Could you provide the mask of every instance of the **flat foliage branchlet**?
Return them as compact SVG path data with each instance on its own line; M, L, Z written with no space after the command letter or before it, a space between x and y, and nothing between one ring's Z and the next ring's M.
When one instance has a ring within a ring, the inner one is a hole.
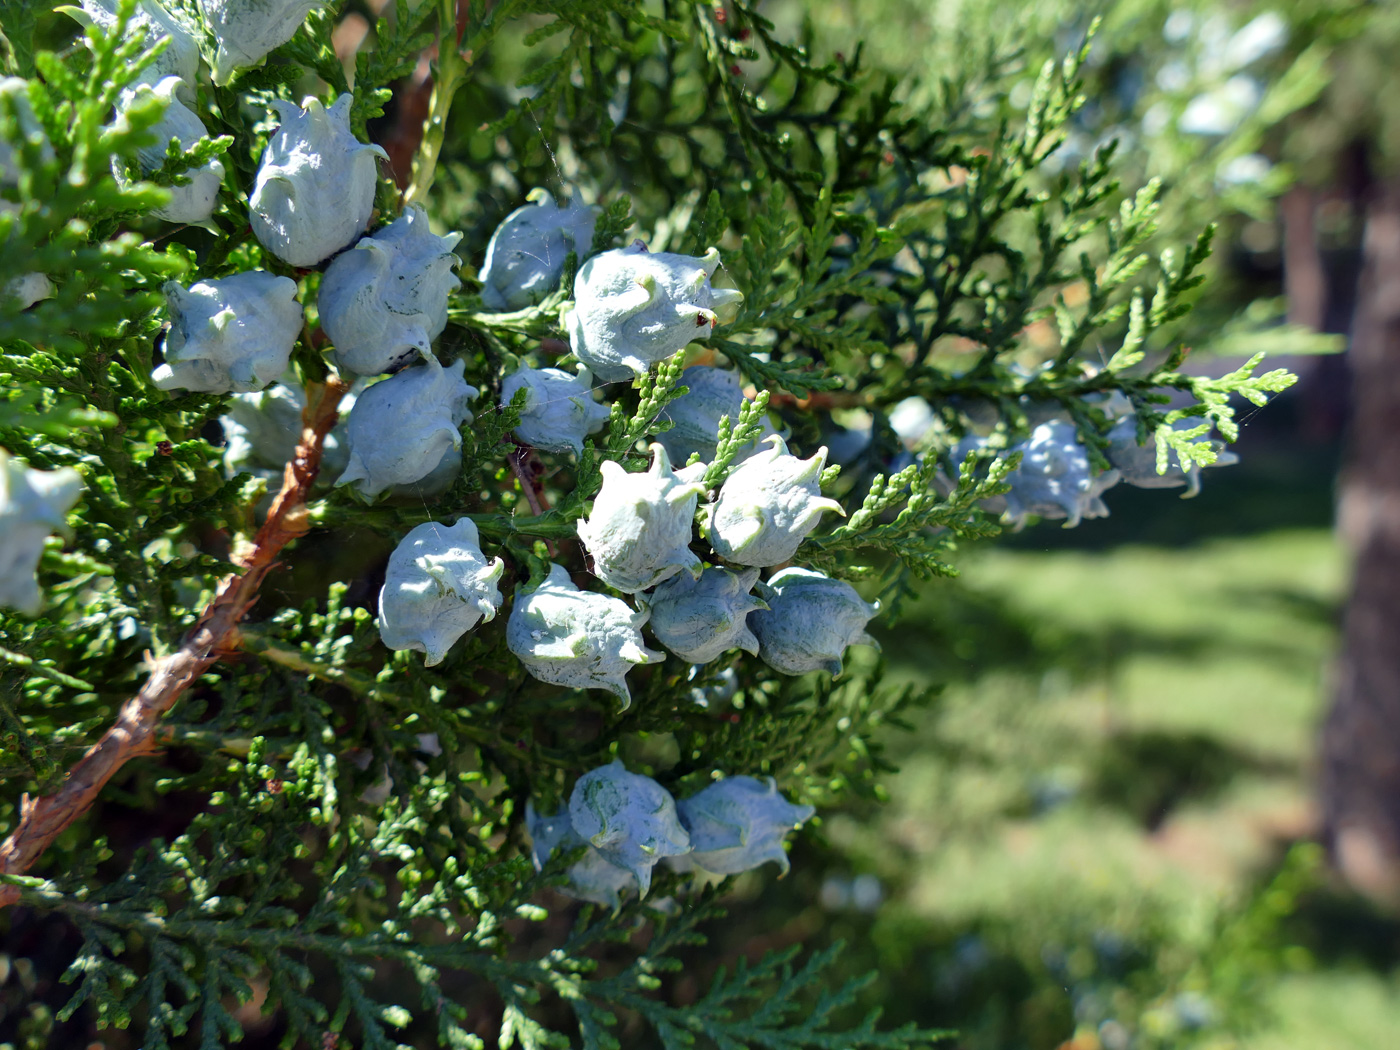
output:
M753 963L707 956L704 930L722 914L724 895L659 868L651 895L612 912L560 896L570 855L534 870L524 826L527 803L555 813L580 774L618 758L684 798L724 775L774 776L786 797L822 809L883 791L882 733L935 693L885 685L879 658L849 654L845 674L786 677L739 651L695 668L674 657L631 671L632 705L535 681L506 647L503 614L467 634L437 667L381 644L374 613L388 552L416 524L472 518L488 555L504 557L503 595L539 581L552 560L598 591L577 535L609 461L639 472L692 363L737 368L751 400L719 426L700 514L771 423L805 456L847 434L865 437L821 482L846 509L811 532L794 561L855 582L890 613L953 568L952 552L1001 529L983 505L1006 491L1033 404L1056 404L1100 467L1106 466L1107 394L1125 396L1162 462L1211 463L1210 429L1235 438L1234 395L1260 405L1292 379L1250 364L1216 380L1185 373L1177 330L1209 250L1210 232L1178 252L1157 244L1160 187L1120 188L1111 142L1070 168L1053 162L1083 99L1081 49L1039 71L1029 103L1013 105L1014 55L949 72L919 109L897 81L805 38L785 41L752 3L503 0L491 5L388 4L352 63L336 53L335 29L356 4L328 3L265 63L216 88L201 79L193 107L210 134L141 177L133 159L161 117L159 101L115 106L166 46L125 30L137 7L122 0L114 33L26 3L0 3L7 73L23 77L43 136L25 135L13 98L0 103L0 137L13 146L16 178L2 188L0 286L37 271L51 278L54 294L24 311L0 307L0 446L33 468L78 470L84 495L38 564L46 604L37 618L0 609L0 826L15 828L22 793L47 794L199 618L250 545L278 480L225 472L221 424L228 396L159 391L150 380L169 321L161 288L262 268L295 281L311 305L321 274L281 264L251 236L246 203L273 123L268 102L352 93L351 127L361 138L402 133L413 70L430 47L436 85L406 191L381 177L376 225L420 202L442 228L462 230L463 282L435 351L483 392L461 432L462 471L443 494L366 503L321 482L303 512L310 532L287 548L222 656L156 728L157 753L137 757L29 874L3 875L25 908L72 922L82 937L59 1020L131 1031L143 1048L229 1046L253 1013L271 1014L286 1046L619 1047L626 1032L663 1046L893 1048L934 1044L939 1032L881 1029L855 983L826 983L835 956L782 948ZM573 367L562 322L583 257L570 253L558 289L524 310L488 312L472 279L492 230L534 185L579 195L600 209L591 255L642 239L652 252L722 253L716 283L744 293L738 315L643 377L601 387L611 415L578 456L528 449L513 438L525 400L499 404L502 373L516 366ZM218 156L226 172L216 211L203 226L172 227L149 216L189 172ZM291 382L317 392L331 372L313 310L293 352ZM102 845L115 806L166 814L159 838ZM892 409L910 396L926 400L934 421L912 449L890 429ZM682 1006L670 995L682 966L703 977L698 997ZM947 453L979 427L987 447L956 465Z

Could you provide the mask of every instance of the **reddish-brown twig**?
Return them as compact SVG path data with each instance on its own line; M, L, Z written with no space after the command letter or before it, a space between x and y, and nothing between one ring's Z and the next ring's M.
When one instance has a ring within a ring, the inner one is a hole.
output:
M535 457L535 450L527 445L517 445L514 452L504 458L511 464L511 470L525 495L525 503L529 503L529 511L537 518L549 509L549 501L545 497L545 486L539 483L539 461ZM545 540L545 546L549 548L550 557L554 557L554 544L549 540Z
M526 446L517 446L507 457L512 470L516 477L532 513L537 517L550 508L540 478L540 464L534 454L534 450ZM552 541L546 540L546 546L552 558L557 554L556 546Z
M324 438L337 419L337 406L347 387L334 376L327 384L309 387L302 434L292 461L285 468L282 486L248 554L239 559L243 572L226 580L215 598L174 653L156 662L145 685L123 708L116 722L70 771L56 792L39 798L21 797L19 823L0 848L0 874L23 874L38 860L53 841L91 806L106 783L129 759L156 751L154 736L159 722L181 696L223 654L238 649L238 623L256 599L259 587L285 545L308 531L305 500L319 470ZM21 896L17 885L0 885L0 908L15 902Z
M538 461L533 458L533 450L525 446L518 446L508 456L509 463L520 484L523 493L534 515L539 516L549 508L536 469Z

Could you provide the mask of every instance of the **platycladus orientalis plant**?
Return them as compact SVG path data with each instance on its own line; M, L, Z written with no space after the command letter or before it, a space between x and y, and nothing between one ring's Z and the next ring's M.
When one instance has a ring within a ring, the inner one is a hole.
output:
M613 1046L630 1031L646 1045L892 1048L929 1044L938 1035L852 1016L860 982L830 992L842 1009L812 1011L831 952L797 969L785 949L733 973L701 969L709 990L678 1006L667 981L722 913L729 876L765 882L789 870L788 846L850 794L873 798L888 767L874 728L932 695L885 685L875 638L964 546L1048 517L1072 524L1112 509L1114 482L1189 487L1237 434L1233 396L1261 405L1292 378L1250 364L1217 380L1183 373L1178 328L1209 238L1173 255L1152 245L1159 189L1119 190L1106 152L1078 165L1050 163L1080 105L1082 50L1044 68L1024 104L996 79L927 108L904 103L851 60L788 45L748 0L656 8L631 0L393 3L375 26L337 0L85 0L80 9L0 3L7 78L0 86L0 707L7 779L0 805L0 906L77 930L64 1025L134 1029L132 1046L228 1046L259 1013L274 1018L289 1046ZM155 837L98 848L115 800L172 810ZM1054 312L1055 346L1029 345L1025 332ZM750 85L740 64L762 60L777 73ZM1088 281L1072 308L1061 289Z

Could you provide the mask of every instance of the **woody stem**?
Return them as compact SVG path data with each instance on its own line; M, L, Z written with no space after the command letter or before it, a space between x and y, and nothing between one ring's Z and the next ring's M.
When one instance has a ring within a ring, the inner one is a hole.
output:
M252 550L240 558L240 572L225 579L217 595L175 651L154 661L148 679L136 695L126 702L115 722L74 766L54 793L36 799L26 795L21 798L18 823L0 847L0 875L23 876L60 834L89 809L107 782L131 759L158 749L160 720L195 682L227 652L239 646L239 623L258 595L259 587L285 546L309 530L305 499L318 473L326 434L336 421L338 404L347 387L334 376L326 384L309 384L302 434L293 457L284 470L283 485L253 543ZM19 900L20 886L12 882L0 885L0 909Z

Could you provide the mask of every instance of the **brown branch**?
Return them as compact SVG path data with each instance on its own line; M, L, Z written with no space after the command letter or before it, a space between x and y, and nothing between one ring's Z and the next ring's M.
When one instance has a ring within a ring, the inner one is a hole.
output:
M256 536L251 551L239 559L243 572L226 580L217 595L188 634L177 651L155 663L141 691L125 704L116 722L70 771L56 792L36 799L22 795L19 823L0 848L0 873L16 875L26 872L61 833L88 810L106 783L130 759L157 751L155 736L160 718L171 709L183 693L224 654L239 646L238 623L257 598L259 587L286 544L308 531L305 499L318 473L325 436L335 423L339 401L348 388L334 376L325 384L309 384L302 434L292 461L285 468L282 487ZM0 884L0 908L19 899L19 887Z
M507 458L533 514L537 517L543 514L549 507L541 480L542 466L531 447L517 445ZM556 545L547 539L545 543L551 558L557 557Z
M526 446L518 446L508 456L509 463L533 514L538 517L547 510L548 506L539 477L535 469L539 462L533 458L533 450Z
M424 52L412 74L393 83L393 123L375 139L388 153L392 176L400 191L407 189L412 177L412 163L422 142L425 126L430 114L433 81L430 75L429 52ZM436 47L429 50L435 53Z

